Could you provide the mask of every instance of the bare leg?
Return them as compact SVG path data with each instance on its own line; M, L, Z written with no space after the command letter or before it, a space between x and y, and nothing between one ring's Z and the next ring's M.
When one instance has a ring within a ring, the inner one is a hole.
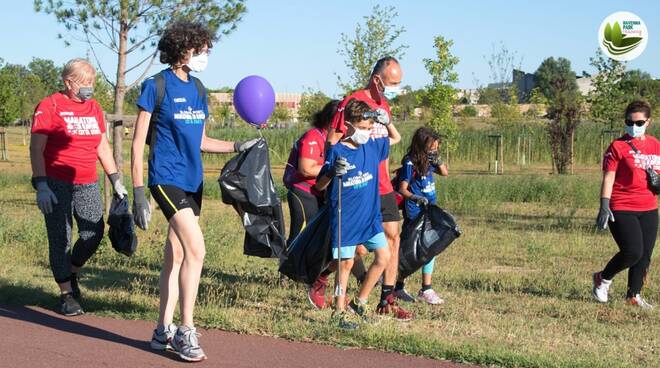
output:
M170 220L170 225L177 236L182 246L184 255L179 277L180 303L180 309L182 325L190 327L194 327L193 316L194 307L197 295L205 253L205 245L203 235L200 227L198 223L198 219L190 208L186 208L177 212Z
M347 289L347 287L349 274L354 262L352 258L348 259L342 259L341 262L340 272L338 272L335 278L335 289L337 284L341 285L342 295L336 296L335 303L335 309L338 313L345 310Z
M384 230L390 249L390 260L383 274L383 285L393 286L397 280L398 265L399 257L399 246L400 242L399 229L399 222L385 222L382 223Z
M384 247L374 251L375 258L371 266L370 266L364 281L361 287L359 292L358 297L361 301L366 301L370 293L373 289L376 283L390 261L390 251L389 247Z
M163 267L160 276L159 286L160 292L160 309L159 313L158 326L166 326L172 323L174 314L179 296L179 275L184 255L182 246L179 240L171 226L169 226L164 251L164 256Z

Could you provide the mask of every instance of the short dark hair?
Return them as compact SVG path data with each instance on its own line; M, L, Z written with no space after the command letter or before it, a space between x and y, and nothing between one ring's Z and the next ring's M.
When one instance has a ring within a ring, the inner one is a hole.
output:
M627 105L624 118L627 119L630 114L637 112L643 112L648 120L651 116L651 107L649 103L645 101L639 100L635 100Z
M207 26L201 23L180 20L172 23L165 29L158 43L158 51L160 51L160 62L164 64L175 65L185 58L187 51L191 49L199 52L206 44L209 49L213 47L213 42L216 38Z
M372 71L371 76L372 77L378 74L381 74L384 70L389 64L394 63L399 64L398 60L394 57L390 56L385 56L377 61Z
M324 130L329 127L336 112L337 111L340 100L331 100L320 110L313 114L312 119L311 125L316 128Z
M372 110L369 105L363 101L358 100L353 97L346 105L344 109L344 119L351 123L356 123L365 120L364 115L367 112Z

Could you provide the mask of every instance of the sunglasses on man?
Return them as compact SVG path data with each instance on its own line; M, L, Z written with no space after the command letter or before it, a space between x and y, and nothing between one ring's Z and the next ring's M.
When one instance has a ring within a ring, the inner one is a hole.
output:
M649 119L644 120L640 120L634 121L630 119L626 119L625 122L626 126L631 126L635 125L639 127L643 126L648 120Z

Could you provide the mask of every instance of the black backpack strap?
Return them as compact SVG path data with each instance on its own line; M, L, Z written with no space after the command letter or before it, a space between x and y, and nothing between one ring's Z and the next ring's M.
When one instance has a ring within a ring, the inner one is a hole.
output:
M189 79L190 77L194 82L196 86L199 96L205 100L206 92L206 90L204 86L201 81L197 78L191 75L189 75Z
M631 140L626 140L626 142L633 150L636 154L639 154L640 152L634 145Z
M150 117L149 126L146 139L146 144L151 146L153 133L155 129L156 124L156 120L159 114L162 103L164 99L165 93L165 80L163 74L160 72L154 75L154 79L156 86L156 103Z

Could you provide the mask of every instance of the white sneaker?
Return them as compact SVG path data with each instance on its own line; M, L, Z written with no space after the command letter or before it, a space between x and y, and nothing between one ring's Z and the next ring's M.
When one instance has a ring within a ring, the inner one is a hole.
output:
M207 359L207 357L199 344L198 337L201 335L195 331L197 329L186 326L180 326L172 339L172 346L179 355L181 359L191 362L198 362Z
M601 273L602 272L598 272L593 274L593 283L592 294L596 301L602 303L606 303L608 300L608 292L609 288L612 283L612 280L607 280L602 278Z
M637 306L641 308L642 309L648 310L652 310L653 306L642 298L640 294L636 294L635 296L631 298L627 298L626 301L629 304L633 306Z
M155 329L153 333L150 345L152 349L159 350L174 350L171 344L174 336L177 330L177 326L171 323L170 325Z
M393 292L393 296L401 301L413 303L416 301L414 297L404 288L405 289L398 290L394 290Z
M429 289L425 291L420 290L418 294L417 299L423 302L425 302L432 305L439 305L444 303L444 301L433 289Z

